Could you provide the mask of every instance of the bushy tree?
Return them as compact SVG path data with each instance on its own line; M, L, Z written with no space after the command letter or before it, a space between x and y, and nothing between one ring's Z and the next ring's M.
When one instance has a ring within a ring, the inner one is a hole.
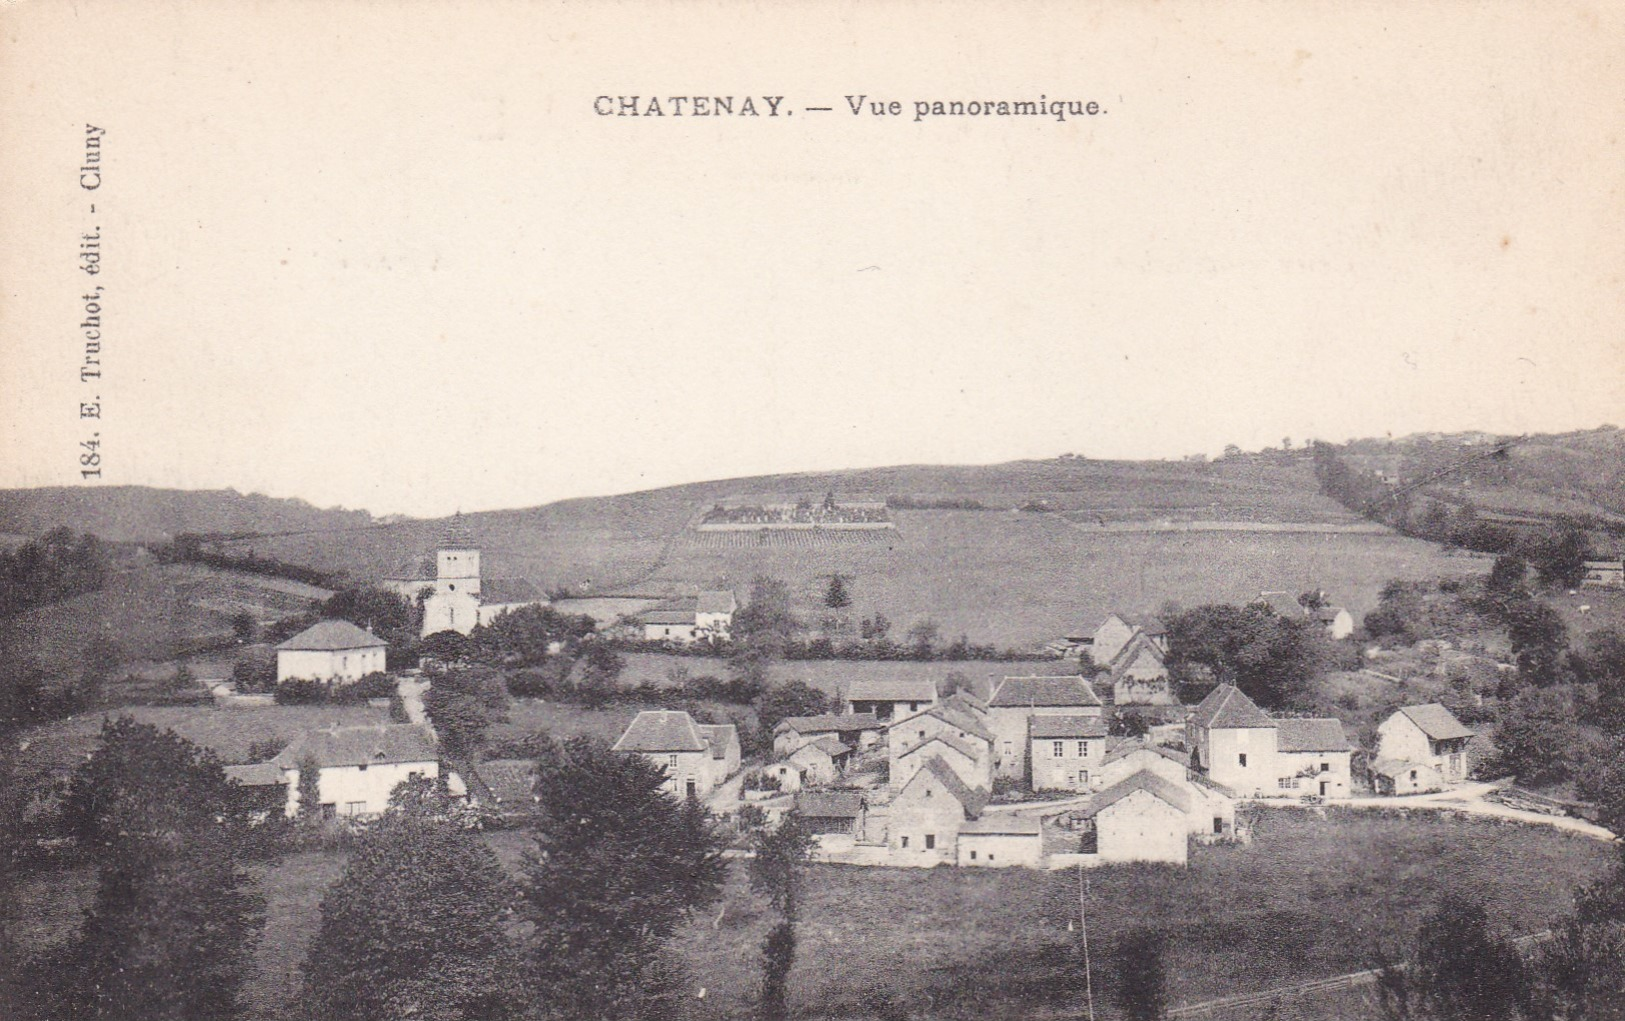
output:
M1503 554L1497 557L1486 580L1486 589L1493 594L1505 596L1515 595L1524 591L1523 587L1528 568L1525 559L1512 554Z
M1302 619L1276 617L1271 611L1257 606L1207 605L1181 613L1166 622L1169 633L1169 665L1181 681L1190 681L1205 677L1217 682L1234 684L1262 706L1277 708L1297 705L1307 697L1309 685L1321 670L1315 642L1324 633Z
M1518 1021L1535 1018L1534 982L1514 943L1492 930L1483 906L1449 894L1436 906L1418 930L1413 957L1408 968L1384 967L1379 976L1379 992L1385 1015L1398 1021Z
M231 1018L240 1011L239 992L253 970L252 949L264 919L264 905L244 867L254 850L246 810L213 754L175 735L125 718L104 724L99 748L75 771L64 807L65 822L99 868L98 890L79 935L41 964L39 1001L62 1016L80 1018Z
M788 586L780 580L758 575L753 581L747 601L734 615L730 630L731 643L730 666L739 677L760 682L765 681L768 669L773 662L781 659L800 628L800 624L791 609L791 598Z
M831 609L841 609L851 605L851 599L843 576L837 573L832 575L824 597L824 605Z
M391 810L363 836L347 863L345 873L322 900L320 925L305 965L300 1007L307 1018L382 1021L411 1017L434 1021L475 1021L515 1016L522 1003L518 952L504 929L513 900L511 885L493 851L476 834L447 819L443 796L426 780L411 796L392 799Z
M591 644L583 655L577 689L584 703L591 708L599 707L612 699L619 689L619 678L625 667L625 660L611 647L598 641Z
M508 697L499 674L487 667L470 667L449 670L436 677L423 697L424 706L447 755L456 761L476 757L483 751L489 727L507 719Z
M592 634L595 628L592 617L564 614L550 606L526 605L503 613L486 625L478 625L468 637L467 655L486 663L536 667L546 662L553 656L573 657L583 639Z
M784 817L777 829L758 829L752 841L754 853L749 869L752 888L765 896L781 916L781 922L771 930L763 945L764 978L761 999L761 1013L765 1021L778 1021L788 1016L787 979L794 962L797 939L796 927L804 878L804 866L810 859L815 846L814 836L797 814L792 813Z
M1541 584L1554 587L1571 588L1579 585L1585 576L1585 562L1589 554L1589 540L1584 530L1572 525L1562 527L1556 534L1528 544L1527 551L1529 561L1533 564Z
M1537 600L1526 599L1510 601L1505 611L1508 635L1517 664L1519 680L1544 686L1555 683L1560 679L1560 666L1562 655L1567 647L1567 628L1560 614L1550 606Z
M769 685L754 703L760 731L770 740L775 727L786 717L818 715L834 709L834 700L824 692L798 680Z
M1517 776L1521 781L1537 784L1567 779L1571 770L1570 751L1578 745L1580 738L1573 701L1568 692L1558 689L1526 689L1502 707L1494 740L1497 750L1496 769Z
M666 941L691 911L716 901L725 875L724 840L701 803L667 794L665 770L641 756L615 753L600 741L576 738L545 749L538 761L539 822L537 851L527 859L523 915L536 926L526 951L539 1005L573 1017L629 1017L645 1010Z

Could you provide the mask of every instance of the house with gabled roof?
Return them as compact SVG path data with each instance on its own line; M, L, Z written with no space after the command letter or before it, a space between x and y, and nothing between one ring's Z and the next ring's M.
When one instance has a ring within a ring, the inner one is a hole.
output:
M813 784L833 784L846 769L854 749L831 735L824 735L792 752L784 761L800 773L801 782Z
M988 801L988 790L968 786L956 771L938 756L930 756L890 803L887 813L887 841L894 864L930 865L957 861L957 836L964 823L980 816Z
M956 842L957 864L962 867L1000 868L1017 866L1037 868L1043 863L1042 825L1039 819L1008 812L985 812L977 818L968 820L960 825Z
M787 756L803 745L810 743L824 736L833 736L843 743L859 749L865 749L877 744L886 725L877 719L873 713L855 714L825 714L813 716L786 717L775 726L773 733L774 753L779 756Z
M278 683L294 678L341 683L354 682L371 673L384 671L387 643L382 639L346 620L330 619L320 621L276 646Z
M943 761L970 787L990 787L992 778L990 745L977 739L963 740L950 731L938 730L913 744L888 744L889 785L896 789L902 789L927 761Z
M892 677L888 678L862 678L852 681L845 695L845 711L850 714L873 714L881 721L888 722L897 717L915 713L936 703L938 699L935 681L926 677Z
M1137 635L1143 635L1163 653L1167 652L1167 627L1161 619L1153 616L1140 617L1113 611L1096 628L1084 648L1098 666L1108 666Z
M1087 791L1097 786L1097 774L1106 757L1107 727L1103 718L1095 716L1069 715L1042 715L1031 718L1029 727L1031 782L1034 790L1056 790Z
M809 831L815 834L833 834L858 838L864 834L867 805L864 793L855 791L804 791L797 794L794 800L794 810Z
M1351 795L1350 764L1352 748L1340 721L1333 718L1299 719L1272 719L1234 685L1218 685L1196 708L1186 720L1186 747L1190 750L1192 767L1240 795L1257 797L1313 794L1322 797L1343 798Z
M318 810L322 817L368 818L384 813L391 794L400 783L416 778L437 779L444 770L435 737L426 726L407 724L324 728L304 733L267 762L227 767L227 776L243 787L285 791L285 797L279 800L288 816L298 815L300 804L300 775L308 763L317 769ZM448 789L455 797L467 794L461 776L447 772Z
M1310 616L1324 629L1328 636L1335 640L1346 639L1352 635L1355 625L1353 616L1344 606L1319 606L1310 612Z
M1191 795L1179 786L1149 771L1140 771L1105 789L1091 799L1085 815L1093 820L1096 838L1096 852L1101 862L1163 862L1183 865L1187 862L1190 827L1188 818L1193 806Z
M667 600L644 612L640 617L643 627L643 637L649 641L668 641L680 644L690 644L701 641L727 641L730 637L733 617L738 607L734 593L729 590L711 590Z
M739 768L739 744L735 725L698 725L687 712L670 710L640 711L612 748L616 751L641 755L667 772L665 790L678 796L703 797Z
M1102 717L1104 710L1103 704L1091 685L1079 675L1054 676L1008 676L998 683L989 702L989 723L995 739L995 769L999 776L1026 778L1030 735L1029 721L1038 716L1077 716Z
M1166 663L1164 649L1142 631L1135 634L1108 666L1114 705L1174 705L1178 702Z
M1398 793L1426 789L1435 781L1445 784L1463 782L1467 777L1467 746L1476 734L1463 724L1441 703L1400 707L1377 727L1378 739L1375 759L1388 768L1389 790Z

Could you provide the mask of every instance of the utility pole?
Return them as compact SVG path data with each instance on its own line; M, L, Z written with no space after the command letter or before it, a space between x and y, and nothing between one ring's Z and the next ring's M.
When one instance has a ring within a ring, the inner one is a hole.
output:
M1092 978L1087 931L1086 910L1086 902L1089 889L1089 885L1083 864L1080 862L1078 866L1080 913L1080 923L1084 958L1087 1014L1089 1021L1095 1021L1092 992Z

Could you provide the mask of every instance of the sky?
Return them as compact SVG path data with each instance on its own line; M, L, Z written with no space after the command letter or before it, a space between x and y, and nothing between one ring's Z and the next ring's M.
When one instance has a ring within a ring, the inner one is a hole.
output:
M193 4L115 2L93 5L19 4L0 11L0 223L24 225L0 251L0 487L128 484L255 491L386 514L439 515L744 475L910 463L981 463L1075 452L1098 458L1144 458L1431 430L1547 432L1625 423L1625 159L1620 158L1623 9L1552 2L1491 4L871 3ZM783 96L781 117L599 117L597 96ZM1037 100L1097 101L1095 117L914 117L915 101ZM103 286L102 378L81 381L83 293ZM87 124L102 128L100 188L80 187ZM852 115L846 96L900 102L900 116ZM80 271L79 237L101 233L99 274ZM80 477L93 432L101 477Z

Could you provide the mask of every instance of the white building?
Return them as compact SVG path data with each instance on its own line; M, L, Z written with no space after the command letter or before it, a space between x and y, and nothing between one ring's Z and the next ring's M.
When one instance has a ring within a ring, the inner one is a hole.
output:
M1088 811L1095 821L1097 853L1101 862L1161 862L1184 865L1187 861L1190 827L1188 818L1192 808L1190 794L1159 776L1143 770L1101 792L1091 802Z
M1219 685L1194 709L1186 724L1186 746L1192 755L1191 766L1211 779L1245 797L1311 795L1343 799L1351 795L1350 764L1352 749L1339 720L1328 718L1306 719L1272 719L1235 686Z
M668 641L680 644L690 644L701 641L725 641L730 639L733 616L737 609L737 602L732 590L715 590L666 601L642 614L643 638L649 641Z
M482 578L481 551L457 514L453 519L435 554L433 575L429 576L422 566L383 580L381 584L415 602L421 600L423 612L421 634L425 636L447 630L469 635L476 625L489 625L501 614L527 605L545 605L548 601L543 593L526 579L486 579Z
M1442 704L1431 704L1401 707L1379 725L1375 772L1379 773L1378 784L1388 793L1410 793L1466 780L1468 767L1466 749L1475 733L1464 725Z
M385 670L386 642L346 620L323 620L276 646L278 682L294 678L345 683L356 681L368 674Z
M989 701L989 721L995 740L995 765L998 776L1027 777L1030 721L1039 716L1067 716L1100 718L1103 714L1103 705L1090 684L1079 675L1006 677L1001 681Z
M298 815L301 768L309 761L318 769L318 800L322 817L368 817L384 813L391 794L399 784L413 778L437 779L441 770L436 742L428 728L415 725L383 725L333 728L308 732L266 763L226 767L227 775L247 787L285 786L287 815ZM455 797L467 794L460 778L451 773L447 779L448 789Z
M845 696L845 711L849 714L872 714L882 722L913 714L933 705L938 701L936 683L928 677L912 678L883 678L861 679L852 682Z

